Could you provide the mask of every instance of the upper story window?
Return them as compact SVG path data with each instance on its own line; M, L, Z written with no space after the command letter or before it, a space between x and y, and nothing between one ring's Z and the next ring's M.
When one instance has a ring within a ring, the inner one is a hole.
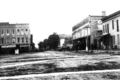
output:
M4 43L4 39L2 37L1 42L2 43Z
M2 30L2 36L4 33L3 28Z
M24 38L22 36L22 44L24 42Z
M107 33L109 33L109 24L107 24Z
M12 41L12 43L15 43L15 38L13 38Z
M17 31L20 32L19 28Z
M8 35L9 31L7 28L7 33Z
M114 29L114 20L112 20L112 29Z
M26 44L28 42L28 38L26 36Z
M104 34L106 31L106 25L104 25Z
M104 26L103 24L103 26L103 34L105 29Z
M25 30L28 31L28 29Z
M10 38L7 38L7 42L9 45L10 41Z
M107 25L105 25L105 34L107 31Z
M12 33L15 34L15 30L13 29Z
M19 44L20 41L20 38L17 39Z
M119 20L116 20L117 28L117 33L119 30Z
M10 32L8 28L7 30L7 35L9 35L9 31Z
M105 24L104 26L103 24L103 33L109 33L109 24Z

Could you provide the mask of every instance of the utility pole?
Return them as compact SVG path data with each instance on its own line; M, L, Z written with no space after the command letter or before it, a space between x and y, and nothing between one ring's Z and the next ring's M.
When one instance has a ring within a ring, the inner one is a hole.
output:
M89 37L88 33L88 29L89 27L88 26L86 27L87 31L86 43L86 51L88 51L88 35Z

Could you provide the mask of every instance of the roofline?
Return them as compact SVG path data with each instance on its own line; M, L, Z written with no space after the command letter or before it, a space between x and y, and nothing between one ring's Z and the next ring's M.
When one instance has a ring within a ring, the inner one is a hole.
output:
M77 26L84 21L86 19L90 17L105 17L103 16L99 15L101 16L97 15L89 15L88 17L84 19L76 25L74 27L73 25L72 31L73 31L79 28L81 26ZM76 29L73 28L77 27L76 28Z
M78 25L83 24L81 23L87 19L89 19L89 16L85 18L74 26L73 25L72 31L73 31L79 28L80 26ZM76 28L76 29L73 28L77 27Z
M104 17L106 16L94 15L88 15L91 17Z
M119 14L120 14L120 10L118 11L117 11L101 19L103 21L105 21Z

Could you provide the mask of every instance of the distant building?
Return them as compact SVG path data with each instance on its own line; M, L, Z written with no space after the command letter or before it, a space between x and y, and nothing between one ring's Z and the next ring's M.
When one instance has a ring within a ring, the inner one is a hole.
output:
M101 41L101 45L103 49L120 49L120 10L116 12L111 14L110 15L103 18L102 19L102 24L103 22L102 26L103 24L102 34Z
M58 34L60 38L60 43L59 47L67 47L69 43L68 40L73 37L71 35L59 34ZM67 42L67 43L66 44L66 42ZM70 45L69 44L69 46L70 46Z
M30 38L30 50L33 51L34 51L35 47L35 45L33 41L33 35L31 33Z
M69 48L72 49L73 45L72 40L72 36L70 37L65 38L65 40L63 44L63 45L65 48Z
M30 45L30 33L29 24L14 24L4 23L0 23L0 43L1 51L5 51L7 48L7 51L12 51L13 52L17 47L20 51L27 50L28 50Z

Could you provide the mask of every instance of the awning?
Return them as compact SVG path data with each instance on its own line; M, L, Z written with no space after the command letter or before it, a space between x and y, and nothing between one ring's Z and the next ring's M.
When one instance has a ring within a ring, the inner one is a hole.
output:
M102 35L99 40L102 41L103 39L111 36L110 34L105 34L107 35Z
M13 48L17 46L15 45L3 45L5 46L1 46L1 48Z
M84 38L90 37L90 35L88 36L81 37L79 38L73 40L75 40L86 39Z

